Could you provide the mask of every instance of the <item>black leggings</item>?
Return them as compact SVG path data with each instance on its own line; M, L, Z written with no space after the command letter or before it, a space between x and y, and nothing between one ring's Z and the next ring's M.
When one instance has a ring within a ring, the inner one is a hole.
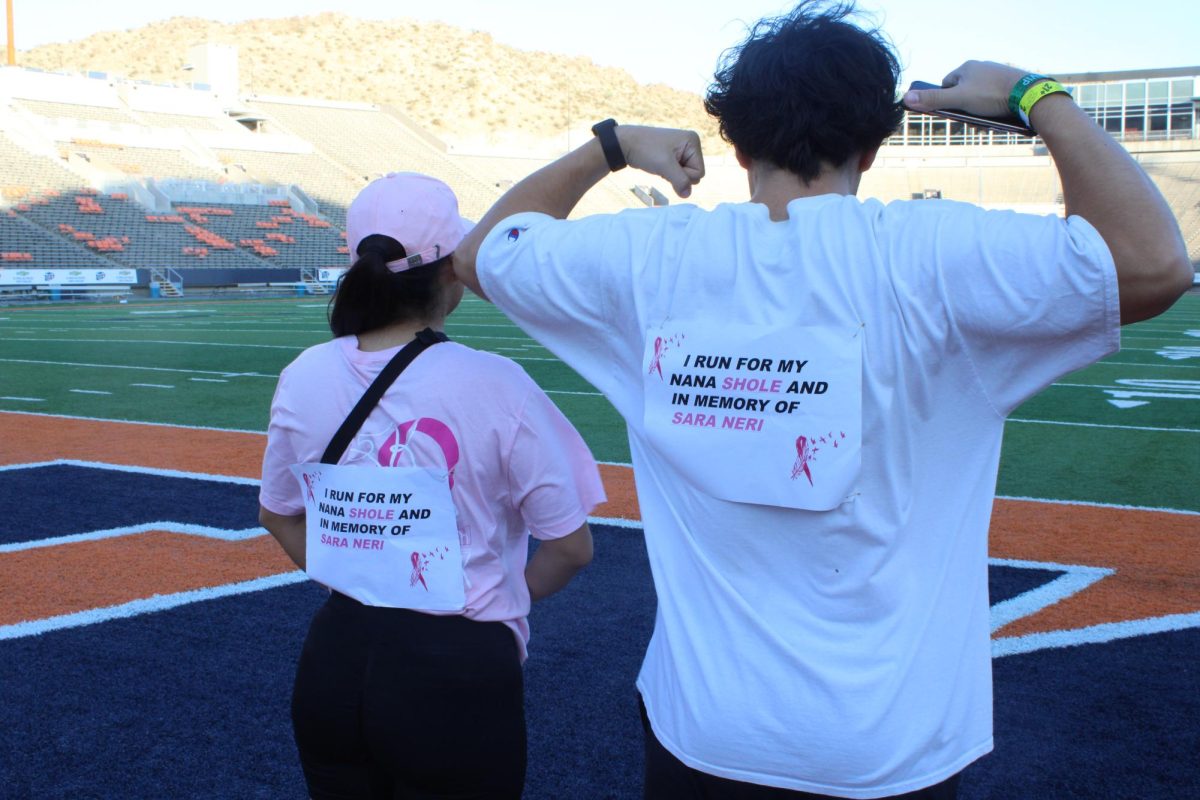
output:
M526 738L523 699L523 678L514 632L500 622L475 622L460 616L437 616L404 610L370 607L335 592L314 617L299 661L292 701L292 715L295 737L309 792L314 800L361 798L396 800L400 798L446 798L484 800L520 797L525 780Z

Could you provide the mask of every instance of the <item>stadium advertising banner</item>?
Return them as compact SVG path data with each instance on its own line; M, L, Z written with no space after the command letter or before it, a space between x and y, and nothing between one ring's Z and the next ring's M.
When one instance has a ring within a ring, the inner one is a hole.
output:
M322 283L332 283L337 281L347 270L347 268L322 268L318 270L318 280Z
M0 285L93 285L122 284L131 285L137 283L136 269L95 270L57 269L0 269Z

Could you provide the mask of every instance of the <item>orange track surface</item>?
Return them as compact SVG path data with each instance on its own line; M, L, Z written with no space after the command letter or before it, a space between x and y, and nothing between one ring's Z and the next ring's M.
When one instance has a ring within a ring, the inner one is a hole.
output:
M995 505L989 550L994 557L1116 569L1115 573L1082 592L1004 627L997 634L1009 636L1200 611L1200 516L1040 502L1000 500ZM293 567L268 537L229 542L163 531L0 554L0 582L7 590L0 602L0 625L122 603L135 599L246 580L288 571ZM0 412L0 465L69 459L218 475L258 478L264 441L263 435L167 426L106 422ZM631 469L619 466L600 467L610 501L595 510L595 516L639 519Z

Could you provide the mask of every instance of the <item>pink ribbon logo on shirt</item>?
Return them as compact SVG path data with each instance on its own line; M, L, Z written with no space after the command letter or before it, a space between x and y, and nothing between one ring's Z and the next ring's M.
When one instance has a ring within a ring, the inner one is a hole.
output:
M310 473L301 473L306 487L307 497L310 500L316 501L314 490L315 483L320 480L321 472Z
M442 453L449 476L449 486L453 489L455 468L459 459L459 446L451 429L441 421L433 418L423 417L400 424L380 447L377 454L378 463L382 466L389 467L400 466L403 457L406 453L412 460L412 454L410 449L412 432L419 432L431 438L439 447Z
M658 373L660 380L664 379L661 364L661 360L664 353L663 346L663 341L661 337L656 337L654 344L654 353L649 366L648 374Z

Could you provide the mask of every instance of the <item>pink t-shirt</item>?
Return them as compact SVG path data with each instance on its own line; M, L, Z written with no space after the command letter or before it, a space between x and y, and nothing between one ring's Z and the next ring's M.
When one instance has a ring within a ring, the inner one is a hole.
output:
M537 539L556 539L577 530L605 496L596 465L583 439L551 401L518 365L505 358L449 342L432 346L410 364L380 400L338 463L380 465L379 451L389 452L399 434L406 446L404 465L452 470L451 495L457 511L467 584L465 617L482 621L502 621L516 632L523 659L530 632L526 618L531 604L524 576L530 532ZM273 400L260 495L261 505L279 515L295 515L305 512L301 491L289 468L294 464L319 461L328 443L376 375L400 348L365 353L357 348L357 338L349 335L308 349L283 371Z

